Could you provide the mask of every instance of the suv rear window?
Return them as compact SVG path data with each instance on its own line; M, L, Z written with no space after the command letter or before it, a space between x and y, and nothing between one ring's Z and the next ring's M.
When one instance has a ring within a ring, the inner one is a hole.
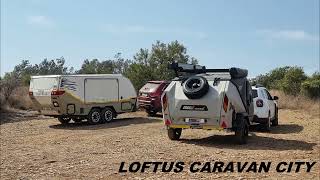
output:
M155 83L148 83L144 85L140 90L142 92L155 92L160 85L161 84Z
M252 90L253 98L259 97L258 96L257 90L253 89L255 90Z

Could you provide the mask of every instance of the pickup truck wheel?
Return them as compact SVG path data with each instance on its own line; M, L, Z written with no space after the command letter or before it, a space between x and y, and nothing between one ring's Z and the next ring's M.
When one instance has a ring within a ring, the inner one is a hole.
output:
M247 143L247 139L249 130L249 125L248 125L246 120L241 116L241 117L237 119L238 123L238 124L235 131L235 137L238 144L245 144Z
M170 128L166 131L168 131L168 136L170 140L179 140L180 136L181 136L182 130L181 128Z
M209 85L207 79L203 78L205 77L197 76L193 76L189 78L183 83L183 91L186 96L191 99L198 99L202 97L207 93L209 89Z
M59 120L61 124L68 124L71 120L71 118L65 117L58 117L58 121Z
M108 123L112 121L115 116L113 115L115 114L113 110L114 109L112 109L108 107L104 108L101 114L102 114L102 123L108 122L106 123Z
M272 126L277 126L278 124L278 108L276 107L275 113L275 117L273 121L272 122Z
M93 124L92 125L100 123L102 121L102 117L100 113L100 110L96 108L92 109L91 109L90 113L88 115L88 120L89 124Z

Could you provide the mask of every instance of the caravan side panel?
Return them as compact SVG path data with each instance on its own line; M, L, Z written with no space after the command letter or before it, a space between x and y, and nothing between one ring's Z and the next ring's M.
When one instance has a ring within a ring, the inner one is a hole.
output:
M103 103L113 101L118 101L119 99L119 89L118 80L116 79L93 78L89 78L85 80L85 102L88 103Z

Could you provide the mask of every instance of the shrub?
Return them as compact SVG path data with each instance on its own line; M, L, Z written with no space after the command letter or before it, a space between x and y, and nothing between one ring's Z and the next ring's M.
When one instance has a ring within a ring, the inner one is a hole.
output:
M302 92L305 95L311 98L320 98L320 72L317 72L313 74L312 77L311 77L306 80L301 84Z
M286 93L292 95L297 95L300 93L301 87L302 82L307 79L307 77L304 73L303 69L300 67L290 67L285 74L282 80L279 81L279 85L281 90L282 90Z
M301 94L296 96L290 95L278 90L271 90L270 92L274 97L274 95L279 97L278 103L278 107L281 109L301 110L308 112L312 115L317 116L319 116L320 110L319 112L320 104L320 100L318 99L311 99Z

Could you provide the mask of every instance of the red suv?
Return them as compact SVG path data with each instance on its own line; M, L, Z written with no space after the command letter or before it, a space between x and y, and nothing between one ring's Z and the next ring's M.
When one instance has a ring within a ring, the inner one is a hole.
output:
M163 92L169 84L171 82L167 81L148 81L148 83L143 86L139 91L139 95L138 99L139 107L144 108L149 115L152 116L156 114L158 112L162 111L161 102L161 96Z

